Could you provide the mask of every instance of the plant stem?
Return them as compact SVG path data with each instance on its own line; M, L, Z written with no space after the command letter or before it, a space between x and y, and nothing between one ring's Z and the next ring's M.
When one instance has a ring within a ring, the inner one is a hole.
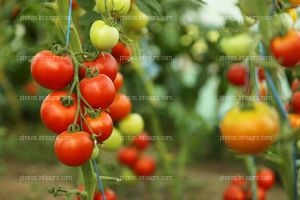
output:
M255 160L253 156L245 156L245 162L247 170L249 176L251 176L251 186L252 196L252 200L257 200L257 186L256 179L254 178L256 175L256 171Z
M96 174L94 172L93 167L91 161L89 161L87 162L81 166L82 173L83 177L84 189L87 193L87 199L85 200L93 200L94 196L94 193L96 185Z

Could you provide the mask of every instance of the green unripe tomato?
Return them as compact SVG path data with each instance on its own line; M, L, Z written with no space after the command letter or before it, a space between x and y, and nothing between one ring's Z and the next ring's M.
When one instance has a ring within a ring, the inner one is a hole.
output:
M91 156L91 160L96 159L98 157L99 153L99 149L97 145L94 145L94 147L93 152Z
M116 14L114 15L119 16L126 15L127 14L130 8L131 2L130 0L97 0L96 3L96 7L98 11L105 15L107 13ZM105 5L106 2L106 7Z
M136 113L131 113L133 114L130 114L122 120L119 124L119 128L121 132L125 135L131 136L135 136L139 134L144 128L144 122L142 116Z
M114 128L112 133L110 137L105 141L103 143L101 146L103 149L110 151L114 151L118 149L122 146L123 142L123 141L120 131L118 129Z
M127 30L140 31L147 26L148 22L148 16L141 11L140 10L136 5L132 6L128 13L122 20L124 25Z
M223 52L228 56L248 56L252 48L253 43L254 45L254 40L252 36L246 33L241 33L233 36L229 36L222 38L220 42L220 46Z
M119 39L119 34L118 30L114 27L112 27L108 26L105 22L101 20L96 20L92 25L90 29L90 39L92 43L97 49L102 50L107 50L112 48L118 43Z

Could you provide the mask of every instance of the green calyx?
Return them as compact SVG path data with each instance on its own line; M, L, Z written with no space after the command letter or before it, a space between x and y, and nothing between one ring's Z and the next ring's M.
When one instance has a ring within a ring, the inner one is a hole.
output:
M94 109L86 108L85 113L91 117L93 119L97 118L100 114L101 112L101 110L99 109Z
M68 95L66 96L64 96L60 97L60 100L62 104L66 107L69 107L74 105L74 101L73 97L72 97Z
M63 46L60 44L54 43L51 48L51 52L56 55L60 56L67 55L68 53L67 49Z
M69 126L67 130L69 133L73 133L81 131L80 130L80 126L76 123L74 123L70 125Z
M85 74L86 78L89 78L87 79L91 78L96 77L99 73L98 69L96 67L92 67L87 69Z

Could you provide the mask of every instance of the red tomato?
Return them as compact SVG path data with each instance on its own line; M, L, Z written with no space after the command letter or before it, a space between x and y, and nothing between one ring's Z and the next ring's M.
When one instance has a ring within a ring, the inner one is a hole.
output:
M55 152L57 156L58 160L59 160L66 165L71 166L79 166L83 164L90 159L91 156L93 151L94 145L94 143L89 134L83 131L71 133L65 131L58 135L58 136L55 141Z
M291 100L291 104L293 109L296 113L300 113L300 91L298 91L294 93Z
M118 73L113 83L114 83L114 85L117 92L123 85L124 80L123 76L119 71Z
M257 180L258 186L265 190L269 190L275 183L275 175L273 171L270 169L266 168L261 170L255 175L257 176Z
M151 156L142 156L135 162L133 168L135 173L140 176L152 176L150 175L154 174L156 167L156 163L155 159Z
M263 68L259 68L258 72L258 76L260 81L265 80L265 73Z
M227 73L227 78L230 83L236 86L244 86L246 82L247 71L245 65L241 64L232 64Z
M74 75L74 67L71 60L68 56L58 56L54 54L50 51L45 50L36 54L33 59L31 65L31 73L36 82L42 86L48 89L54 90L58 90L63 88L67 86L72 80Z
M113 102L109 107L109 113L113 120L114 121L119 121L127 116L131 111L131 102L127 96L123 94L119 93L117 93Z
M36 95L38 93L38 89L37 84L33 81L29 81L31 82L26 83L24 87L24 92L25 90L26 94L31 95Z
M80 88L82 96L92 107L97 109L99 108L104 109L108 107L114 100L115 96L115 88L113 82L106 75L102 74L92 78L85 78L80 81Z
M117 61L121 63L125 63L128 62L131 56L131 53L128 47L127 47L123 44L120 42L114 47L113 46L112 53L112 54Z
M137 161L139 153L138 155L138 153L137 149L133 147L125 147L121 148L118 152L118 153L117 157L119 162L125 165L131 166Z
M83 63L86 67L90 68L91 67L95 67L98 69L99 73L100 74L104 74L108 76L112 81L114 81L117 75L118 71L118 65L116 61L112 55L108 53L103 53L105 52L101 53L100 53L97 59L93 61L89 62L85 62ZM80 77L81 79L85 77L86 70L84 68L80 68Z
M242 187L242 188L246 188L247 184L247 181L245 179L238 177L240 176L236 176L231 180L231 184L234 185L236 185Z
M266 196L265 192L262 188L258 187L256 193L257 191L257 200L266 200ZM252 197L252 193L251 189L248 193L248 199L253 199Z
M287 34L282 37L275 37L271 42L271 50L274 56L282 66L287 67L293 67L297 65L300 61L300 34L298 31L294 30L290 30Z
M46 97L41 106L40 115L41 115L41 119L47 128L54 132L58 134L62 132L67 130L69 125L73 123L74 121L77 109L77 97L75 94L71 94L74 101L73 105L67 107L63 105L60 99L62 97L64 97L69 93L65 91L56 91L51 93Z
M138 148L138 149L143 151L144 150L148 147L149 147L150 143L149 136L147 133L147 132L144 131L142 132L137 136L135 138L133 141L133 145Z
M291 86L293 92L294 92L300 89L300 86L299 88L300 84L300 80L298 79L294 79Z
M87 124L85 123L83 123L83 130L91 134L91 133L88 127L89 126L95 135L100 136L96 138L99 143L101 143L109 138L112 133L113 127L113 122L110 116L110 115L103 111L95 118L93 118L89 116L86 116L85 118L87 122Z
M223 195L223 199L226 200L246 200L246 196L244 192L240 186L234 185L230 185L225 191Z
M77 2L77 0L72 0L72 7L73 9L77 9L79 6Z
M117 200L117 197L114 191L108 188L106 188L104 192L104 193L106 200ZM94 196L94 200L103 200L102 193L100 192L96 192Z

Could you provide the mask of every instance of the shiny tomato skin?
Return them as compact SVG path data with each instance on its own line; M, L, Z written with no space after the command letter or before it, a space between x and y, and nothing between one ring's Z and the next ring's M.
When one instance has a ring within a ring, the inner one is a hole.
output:
M246 65L240 64L233 64L229 69L227 73L227 78L230 83L236 86L244 86L246 82L247 70L245 66Z
M117 93L113 102L109 107L109 113L113 120L114 121L119 121L126 117L131 111L132 107L131 102L127 96L123 94L119 93Z
M114 81L117 75L119 66L118 65L115 59L111 54L105 52L101 52L103 53L100 53L97 59L93 61L85 62L82 64L89 68L92 67L96 67L98 70L99 74L104 74L108 76L112 81ZM84 68L80 68L80 77L82 80L85 76L86 71Z
M294 93L292 97L291 102L292 107L295 112L300 114L300 91L298 91Z
M113 190L108 188L107 187L104 191L104 193L106 200L117 200L117 196ZM102 196L102 193L100 192L96 192L94 196L94 200L104 200Z
M93 117L87 116L85 118L87 123L83 123L83 130L91 134L91 133L88 127L89 125L90 128L92 129L93 133L97 135L99 137L96 137L97 141L100 143L101 143L109 138L112 133L113 127L113 122L110 116L110 115L103 111L95 118L91 118Z
M226 113L224 117L221 122L220 126L222 137L226 145L230 148L240 153L245 153L254 154L262 152L270 146L276 141L280 128L279 117L275 109L272 108L266 104L261 102L253 102L253 109L248 109L244 110L237 106L234 107Z
M124 83L124 79L122 74L119 72L118 73L113 83L114 83L114 84L116 91L120 90Z
M256 174L257 178L257 182L258 186L267 191L268 190L275 184L275 173L270 169L266 168L261 170Z
M128 62L131 56L131 53L128 47L127 47L123 44L120 42L112 49L112 54L117 61L122 64Z
M242 190L240 186L234 185L230 185L224 192L223 196L223 200L246 200L246 196L243 190Z
M292 113L290 113L289 115L288 113L288 117L292 128L296 128L300 127L300 114Z
M136 148L132 147L125 147L121 148L118 152L118 153L117 157L119 162L125 165L130 166L131 166L137 161L139 154Z
M74 67L72 62L70 58L66 56L58 56L54 54L50 51L44 50L45 51L41 51L35 55L32 61L31 66L31 73L36 82L43 87L53 90L57 90L61 89L65 87L72 81L74 74Z
M69 93L66 91L56 91L49 94L42 103L40 113L42 122L44 123L47 128L56 133L59 134L62 132L67 130L69 125L73 123L75 118L77 107L77 97L75 94L71 94L74 101L73 105L68 107L64 106L60 100L60 98L65 96Z
M71 133L65 131L58 135L58 136L55 141L55 152L57 156L58 160L59 160L66 165L75 167L83 164L90 159L91 156L93 151L94 143L89 134L83 131Z
M115 88L113 83L109 77L103 74L99 74L98 76L91 78L85 78L81 80L79 84L81 93L83 98L94 108L97 109L99 108L104 109L108 107L114 100L115 96Z
M285 36L281 37L275 37L271 42L270 48L274 56L282 66L287 67L293 67L300 63L300 32L294 30L290 30Z
M134 163L133 168L135 173L139 176L149 176L153 175L156 169L156 163L155 159L151 156L149 156L145 155L141 157Z
M151 143L150 142L149 137L151 137L147 134L148 133L144 131L142 132L137 136L134 139L132 144L140 150L142 151L149 147Z

